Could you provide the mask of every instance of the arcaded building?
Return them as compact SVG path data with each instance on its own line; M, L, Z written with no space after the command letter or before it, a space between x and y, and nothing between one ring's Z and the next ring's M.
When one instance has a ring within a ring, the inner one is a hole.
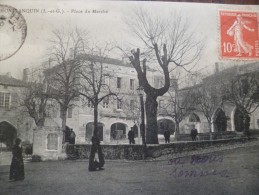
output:
M104 99L98 106L99 135L103 144L117 144L128 143L128 137L127 135L130 129L134 127L135 131L136 143L141 143L140 130L139 131L140 121L140 108L139 95L137 94L138 80L136 71L131 64L127 63L124 61L111 58L105 58L103 68L112 73L112 77L105 77L104 82L112 88L115 92L119 94L119 99L113 98ZM76 135L76 143L78 144L91 143L91 138L93 134L93 128L94 116L93 105L88 101L84 101L80 98L70 104L74 106L68 107L67 116L67 128L73 129ZM173 133L175 128L172 116L168 115L168 113L172 112L173 107L171 104L172 100L172 96L166 94L158 99L158 123L159 127L158 131L160 139L164 140L163 135L164 131L169 128L173 135ZM46 126L61 127L60 109L58 105L49 110L48 118L46 122ZM163 84L163 75L159 72L149 68L147 73L150 84L159 89Z
M20 103L22 96L23 90L24 92L25 83L23 80L19 80L12 77L10 73L5 74L7 75L0 75L0 144L1 150L9 150L12 146L15 139L19 137L25 142L32 143L33 136L33 132L32 130L35 126L33 121L31 117L29 117L28 113L22 108Z
M224 138L224 134L230 137L243 134L243 121L241 120L242 116L241 112L237 109L235 105L225 102L215 108L212 115L211 120L211 130L214 134L215 138ZM219 88L222 82L228 83L238 75L253 73L259 73L259 63L252 63L239 66L235 66L219 71L217 66L215 73L203 79L203 81L201 84L190 87L184 88L179 90L179 96L184 96L188 91L193 90L197 90L204 85L212 88L216 93L214 94L221 95ZM205 139L210 131L209 124L203 112L194 105L189 112L184 118L180 124L180 133L182 138L189 136L191 128L194 126L196 127L200 135L200 139ZM256 109L250 116L250 129L252 133L259 134L259 109Z

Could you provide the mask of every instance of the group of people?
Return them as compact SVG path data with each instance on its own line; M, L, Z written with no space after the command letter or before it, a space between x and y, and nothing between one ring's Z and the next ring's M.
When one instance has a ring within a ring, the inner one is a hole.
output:
M13 146L12 152L13 156L10 168L10 174L9 178L11 181L15 181L22 180L25 178L24 171L24 165L22 153L23 150L21 144L21 139L17 138L15 141L14 148ZM102 170L105 162L99 138L97 136L93 136L91 142L92 140L92 145L89 160L89 171L96 171L97 169ZM65 137L66 141L67 141L71 144L75 144L75 136L76 136L73 130L74 129L70 129L69 134L66 131ZM134 128L131 128L131 129L128 133L129 144L135 144L135 137ZM195 126L191 129L191 135L192 141L196 141L197 139L198 132ZM170 143L170 133L169 129L164 131L165 143Z

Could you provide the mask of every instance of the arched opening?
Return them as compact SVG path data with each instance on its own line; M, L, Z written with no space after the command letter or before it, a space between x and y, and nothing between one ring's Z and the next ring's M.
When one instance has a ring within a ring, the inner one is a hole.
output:
M8 123L8 122L5 121L0 123L0 144L3 150L4 147L7 150L11 150L12 147L15 139L17 138L17 131L15 127Z
M158 125L158 134L160 134L164 135L165 130L169 130L170 132L170 134L174 134L175 130L175 126L174 122L168 119L161 119L157 121Z
M214 123L214 130L215 132L219 132L226 131L227 127L227 118L224 111L221 109L217 109L216 114L215 112Z
M238 132L242 132L244 128L244 117L240 110L238 109L236 109L234 115L234 122L235 130Z
M63 135L65 137L63 138L64 142L65 142L69 143L70 137L71 128L67 126L65 127L65 131Z
M94 122L89 122L88 124L87 122L86 129L85 140L88 141L86 140L91 140L92 136L93 136L94 128ZM97 124L98 128L97 126L98 130L98 136L101 142L102 140L103 142L103 131L104 125L103 123L99 123Z
M115 123L111 125L111 127L110 136L112 140L116 140L125 139L126 137L126 125L122 123Z
M194 113L192 113L189 117L189 122L199 123L200 121L200 119L198 115Z

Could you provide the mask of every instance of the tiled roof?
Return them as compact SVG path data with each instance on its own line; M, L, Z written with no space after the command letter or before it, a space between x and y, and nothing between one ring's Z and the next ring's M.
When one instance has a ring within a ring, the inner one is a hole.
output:
M25 82L21 80L5 75L0 75L0 85L11 86L25 86Z

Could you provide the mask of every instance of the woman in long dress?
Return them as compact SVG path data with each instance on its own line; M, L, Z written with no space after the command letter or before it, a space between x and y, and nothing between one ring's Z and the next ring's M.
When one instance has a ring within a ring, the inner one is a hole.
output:
M244 20L240 14L239 15L238 13L237 18L231 27L227 30L227 34L230 36L233 36L234 34L234 38L235 46L234 51L238 53L237 56L242 56L242 53L248 54L250 57L252 54L252 52L253 46L244 41L243 36L243 30L244 28L249 31L254 32L254 29L250 28L245 24L250 22Z
M10 168L10 175L9 179L12 180L16 180L14 181L20 180L24 180L24 165L22 153L22 147L20 146L21 142L21 139L17 138L15 141L15 144L13 148L12 147L12 152L13 156Z

